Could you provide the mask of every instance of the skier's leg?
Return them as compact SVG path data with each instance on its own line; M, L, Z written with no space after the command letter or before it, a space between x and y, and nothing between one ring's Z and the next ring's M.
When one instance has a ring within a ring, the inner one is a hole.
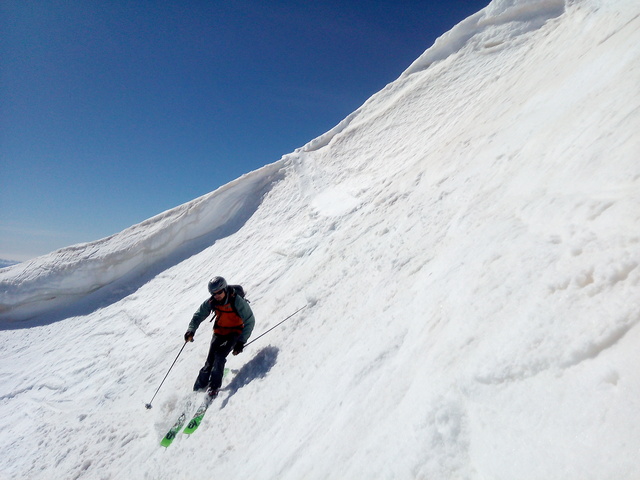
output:
M214 335L212 338L207 358L204 365L200 370L197 378L193 388L194 391L202 390L207 388L209 384L209 379L211 375L211 372L214 361L216 349L219 342L219 337Z
M212 359L210 376L209 381L209 390L216 391L221 387L224 371L224 367L226 363L226 358L233 348L239 336L235 335L233 336L218 337L220 341L216 343Z
M201 368L198 375L193 387L193 391L199 391L205 389L207 386L210 375L210 371L205 364L205 366Z

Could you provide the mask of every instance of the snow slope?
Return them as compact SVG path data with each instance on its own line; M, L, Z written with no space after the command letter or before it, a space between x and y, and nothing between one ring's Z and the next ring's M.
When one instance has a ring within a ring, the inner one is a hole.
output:
M175 479L360 479L639 479L640 429L640 296L640 3L628 0L497 0L444 35L399 77L331 131L272 164L218 190L100 242L72 247L0 271L0 450L0 478ZM182 345L182 336L193 312L206 297L206 282L214 274L245 285L258 322L253 338L303 305L304 310L227 362L234 374L195 435L178 439L166 450L157 445L190 395L189 390L206 355L211 324L202 324L194 342L186 347L149 411L144 409Z

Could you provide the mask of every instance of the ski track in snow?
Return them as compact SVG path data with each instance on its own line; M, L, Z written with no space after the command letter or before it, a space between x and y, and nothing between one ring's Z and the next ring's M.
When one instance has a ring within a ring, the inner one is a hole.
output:
M399 77L332 130L289 155L214 192L99 242L71 247L0 271L0 479L141 479L187 478L318 479L334 478L435 479L638 479L640 442L640 347L640 136L640 6L630 0L496 0L446 33ZM226 363L233 373L193 437L179 436L168 450L158 443L188 401L198 402L190 389L206 355L211 325L205 322L182 354L149 411L144 409L180 348L191 314L206 297L206 281L214 274L244 285L258 321L253 338L304 305L306 309Z

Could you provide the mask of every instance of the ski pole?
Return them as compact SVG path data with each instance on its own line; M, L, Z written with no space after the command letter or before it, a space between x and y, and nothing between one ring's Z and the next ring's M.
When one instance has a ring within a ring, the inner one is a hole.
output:
M246 344L245 347L249 345L265 335L295 315L306 307L308 305L304 305L304 306L300 308L280 322L269 329L251 341Z
M183 345L168 371L162 381L160 385L156 391L153 397L149 403L145 404L146 409L151 409L152 407L152 403L161 387L169 374L169 373L175 364L178 358L182 352L184 348L188 342L186 340L184 344L185 345Z

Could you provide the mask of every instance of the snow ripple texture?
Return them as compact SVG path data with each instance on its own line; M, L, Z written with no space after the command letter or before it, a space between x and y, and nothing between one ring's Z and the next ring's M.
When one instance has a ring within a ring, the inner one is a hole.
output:
M0 478L149 479L525 479L638 480L640 441L640 161L640 6L636 0L512 1L495 1L445 34L400 76L332 130L272 164L205 196L107 239L70 248L0 271L2 329L0 335ZM203 324L180 358L150 411L143 409L179 348L192 313L206 297L206 281L214 274L245 286L257 319L256 336L304 304L305 310L227 362L233 377L193 438L178 438L167 451L157 445L185 403L208 346L211 324Z

